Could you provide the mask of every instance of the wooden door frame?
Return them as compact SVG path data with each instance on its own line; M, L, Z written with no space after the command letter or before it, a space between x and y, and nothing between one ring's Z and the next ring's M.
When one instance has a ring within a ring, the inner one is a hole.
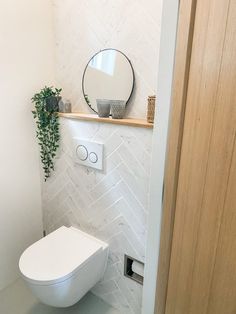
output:
M160 251L159 255L157 281L156 291L155 310L155 314L164 314L165 312L171 254L172 240L174 224L176 199L178 183L180 157L181 152L186 102L188 84L194 27L195 16L197 0L180 0L177 34L174 73L172 92L171 110L167 149L167 156L165 169L164 186L163 208L161 228Z

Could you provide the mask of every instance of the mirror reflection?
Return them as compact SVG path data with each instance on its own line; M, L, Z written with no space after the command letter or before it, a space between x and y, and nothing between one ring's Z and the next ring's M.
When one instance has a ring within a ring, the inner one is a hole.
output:
M121 52L117 50L113 49L105 49L94 55L89 62L86 67L84 72L82 85L84 96L86 101L93 111L97 112L97 100L119 100L123 101L127 104L131 96L133 90L134 84L134 74L133 69L131 63L127 57Z

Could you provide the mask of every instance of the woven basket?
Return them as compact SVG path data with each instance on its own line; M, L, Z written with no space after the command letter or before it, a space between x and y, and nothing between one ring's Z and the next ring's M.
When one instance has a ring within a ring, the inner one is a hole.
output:
M156 96L149 96L148 99L147 117L147 121L150 123L154 123L155 108Z

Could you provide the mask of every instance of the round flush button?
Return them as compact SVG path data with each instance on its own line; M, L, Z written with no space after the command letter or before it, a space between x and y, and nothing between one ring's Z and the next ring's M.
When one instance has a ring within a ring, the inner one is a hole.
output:
M98 161L98 157L96 153L92 152L89 154L89 158L90 162L95 163Z
M77 157L81 160L84 161L88 158L88 152L85 146L83 145L79 145L76 150Z

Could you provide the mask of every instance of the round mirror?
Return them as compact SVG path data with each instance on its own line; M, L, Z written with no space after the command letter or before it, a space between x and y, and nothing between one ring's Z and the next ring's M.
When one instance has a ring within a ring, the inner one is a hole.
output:
M97 113L97 99L99 100L103 99L108 100L123 100L127 104L130 98L133 91L134 85L134 72L131 63L127 57L121 52L115 49L106 49L99 52L92 57L88 63L86 67L83 75L82 86L84 97L87 103L92 110Z

